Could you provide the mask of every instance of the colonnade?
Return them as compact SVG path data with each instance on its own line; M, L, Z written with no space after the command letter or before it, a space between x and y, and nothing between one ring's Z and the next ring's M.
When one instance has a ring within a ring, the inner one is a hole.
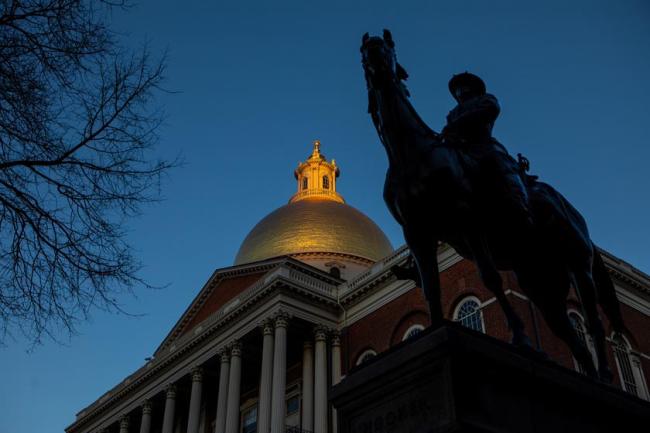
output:
M330 415L327 396L328 382L327 340L331 341L331 384L338 383L341 375L340 352L340 340L337 333L323 326L316 325L313 330L313 338L303 342L302 365L302 412L300 430L309 433L328 433L328 426L332 423L332 433L336 433L336 414L333 408ZM285 433L287 352L289 316L284 313L279 313L259 324L262 334L262 358L260 376L257 415L257 433ZM214 433L240 433L240 417L242 346L241 341L233 341L219 351L220 365ZM203 366L196 366L191 371L191 388L186 433L199 433L204 380ZM177 386L172 383L165 388L165 401L161 433L175 433ZM141 419L138 433L152 433L152 404L148 399L141 403ZM119 433L135 433L135 426L131 426L129 414L119 419Z

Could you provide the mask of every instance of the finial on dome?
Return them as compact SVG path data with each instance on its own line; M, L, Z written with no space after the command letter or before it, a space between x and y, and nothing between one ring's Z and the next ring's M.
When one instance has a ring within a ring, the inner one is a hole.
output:
M321 144L319 140L314 140L313 143L313 153L312 151L313 156L319 156L320 154L320 144Z

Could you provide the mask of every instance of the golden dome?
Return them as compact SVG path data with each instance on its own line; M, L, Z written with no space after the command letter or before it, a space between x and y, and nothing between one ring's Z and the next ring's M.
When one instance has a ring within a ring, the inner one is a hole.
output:
M319 198L307 198L283 206L269 214L256 225L244 240L235 259L235 264L247 263L283 255L317 252L342 253L377 261L391 253L393 249L385 234L370 218L347 204Z
M336 179L340 171L334 161L329 162L319 153L320 143L316 140L312 154L307 161L298 165L295 174L298 184L298 190L289 203L275 210L260 221L247 236L241 246L235 259L235 265L257 261L279 256L306 253L340 253L377 261L394 251L385 234L371 219L353 207L346 204L343 199L336 191Z

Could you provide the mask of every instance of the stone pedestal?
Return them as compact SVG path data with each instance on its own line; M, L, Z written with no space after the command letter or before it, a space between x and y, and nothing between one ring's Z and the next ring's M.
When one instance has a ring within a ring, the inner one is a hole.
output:
M550 433L571 432L603 433L644 430L650 423L650 404L609 385L595 382L582 375L533 354L523 353L509 345L482 334L474 333L451 322L439 329L425 332L397 346L362 365L351 370L343 381L331 389L330 397L338 413L338 433L426 433L449 432Z

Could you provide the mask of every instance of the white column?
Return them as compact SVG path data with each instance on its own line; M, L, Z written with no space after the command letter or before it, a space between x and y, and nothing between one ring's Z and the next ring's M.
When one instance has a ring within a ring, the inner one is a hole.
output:
M126 415L121 418L119 423L120 429L120 433L128 433L129 429L129 417L130 416Z
M340 382L341 378L341 358L340 335L339 331L334 331L331 336L332 378L332 385L335 385ZM337 418L337 414L336 409L332 407L332 433L337 433L338 427Z
M140 433L150 433L151 427L151 421L152 405L149 400L144 400L142 407L142 415L140 429Z
M198 433L199 422L201 403L203 372L200 367L195 367L192 371L191 375L192 377L192 383L188 418L187 433Z
M328 416L327 387L327 369L326 340L327 332L326 328L318 326L315 330L315 359L314 380L315 384L314 397L315 402L314 411L314 433L327 433L328 429L327 420Z
M285 400L286 388L286 355L288 315L281 313L275 317L275 333L274 346L273 369L272 394L271 427L271 433L284 433L286 408Z
M240 410L241 362L241 343L235 342L231 347L230 375L229 376L225 433L239 433Z
M219 382L218 390L217 407L215 423L215 433L225 433L227 402L228 388L230 365L230 355L227 349L222 349L219 353L221 358Z
M313 431L314 411L314 372L313 349L313 343L310 341L306 341L303 346L302 375L302 430Z
M272 320L266 320L261 326L263 333L262 361L259 394L257 430L258 433L270 433L271 417L272 387L274 347L274 326Z
M162 433L173 433L174 423L175 408L176 388L174 384L167 386L166 393L166 398L164 414L163 421Z

